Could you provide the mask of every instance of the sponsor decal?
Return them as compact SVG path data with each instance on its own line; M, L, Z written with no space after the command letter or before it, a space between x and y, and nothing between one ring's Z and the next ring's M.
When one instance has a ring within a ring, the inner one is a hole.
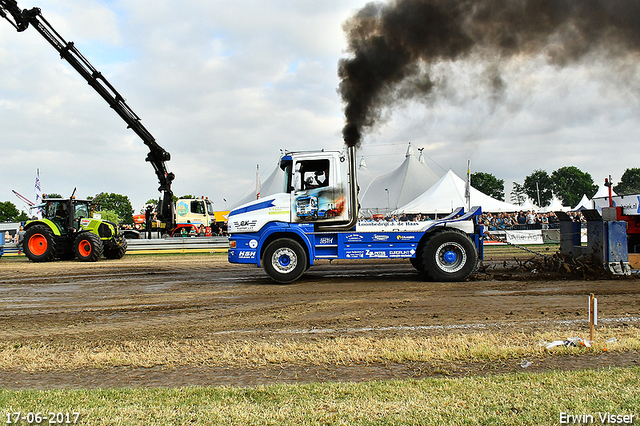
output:
M364 254L365 254L363 250L352 250L350 251L346 251L345 253L345 257L348 258L364 258Z
M363 236L360 234L351 234L344 237L347 242L356 242L361 241L363 240Z
M280 207L270 208L268 214L271 215L288 215L290 214L290 210L288 209L284 209Z
M236 231L240 231L253 230L253 229L257 223L257 220L252 220L250 221L237 221L233 222L234 228L235 226Z
M372 240L375 241L385 241L389 240L390 236L388 235L379 235L375 234L372 236Z
M180 216L184 216L188 213L189 209L188 205L185 201L181 201L177 203L176 209L176 213Z
M412 250L390 250L389 253L389 257L411 257L415 254L415 250L411 249Z
M397 240L402 241L411 241L416 239L416 236L414 235L397 235Z
M320 244L333 244L334 242L334 238L332 237L321 237L319 243Z
M238 258L241 259L255 259L256 255L256 252L254 251L240 251L238 255Z
M253 249L256 249L258 246L258 241L254 239L253 239L249 241L249 247Z
M91 219L86 218L82 218L80 222L81 226L85 227L89 225L91 221Z
M365 252L365 256L368 258L387 258L388 256L386 252L385 251L373 250L366 250Z

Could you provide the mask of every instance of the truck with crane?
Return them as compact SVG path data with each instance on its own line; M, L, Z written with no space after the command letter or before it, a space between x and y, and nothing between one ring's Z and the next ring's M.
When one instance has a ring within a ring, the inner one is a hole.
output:
M460 208L445 218L422 222L358 222L358 190L356 174L356 147L349 147L346 153L337 151L285 152L280 161L280 167L285 173L283 192L258 199L232 210L228 217L230 244L228 258L231 263L252 264L263 268L272 279L281 283L290 283L300 278L308 268L321 259L374 260L408 258L424 279L438 281L462 281L472 273L483 254L482 240L483 230L477 219L481 213L480 207ZM315 185L313 177L322 172L328 176L323 185Z
M43 16L39 8L21 9L15 0L0 0L0 16L8 21L18 32L24 32L30 25L59 53L61 58L74 68L86 81L109 105L142 140L149 149L146 159L153 167L160 185L158 189L161 193L156 209L148 223L147 230L165 233L170 232L176 225L175 207L171 185L176 175L168 171L166 163L171 158L170 154L159 145L151 134L141 122L140 117L129 107L124 98L109 82L80 52L75 46L73 42L67 42L49 23ZM50 260L56 257L54 249L51 256L38 256L28 251L30 242L29 238L25 238L25 253L33 260ZM69 240L75 240L76 235L81 230L72 226L67 229L71 233L65 237L65 243L58 246L69 246ZM48 226L50 232L57 236L56 229L50 224L44 224L36 221L26 223L25 230L35 226ZM34 240L33 247L39 246L41 251L50 238L43 238L41 232L33 235L40 235L37 245ZM76 208L74 204L67 200L70 211Z

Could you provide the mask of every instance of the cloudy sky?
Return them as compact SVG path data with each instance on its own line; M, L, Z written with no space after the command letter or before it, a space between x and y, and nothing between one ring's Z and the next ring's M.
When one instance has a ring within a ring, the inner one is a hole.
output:
M265 179L275 166L281 150L342 149L343 104L338 93L337 61L348 56L342 24L367 2L352 0L224 1L184 0L180 2L164 0L19 0L21 8L40 7L44 16L65 39L74 41L79 50L117 88L156 139L173 156L166 166L177 176L172 187L176 195L208 195L217 210L230 206L254 189L256 164ZM552 172L561 166L575 166L591 174L598 185L610 174L616 183L627 168L640 167L636 138L640 133L638 59L630 55L613 59L602 52L589 55L579 63L562 68L548 64L546 57L517 58L496 65L482 60L440 64L434 73L447 83L427 101L417 99L389 107L377 129L365 136L361 152L373 174L384 174L402 163L408 142L423 148L429 165L438 176L451 169L463 177L469 158L472 171L488 172L505 181L508 200L513 181L521 183L535 168ZM24 206L11 192L12 188L33 200L35 173L39 169L43 191L69 195L76 186L80 198L108 191L128 195L137 213L146 200L158 197L156 176L146 161L147 147L33 28L19 34L4 20L0 27L0 200ZM506 90L497 98L480 84L487 71L496 66L500 67Z

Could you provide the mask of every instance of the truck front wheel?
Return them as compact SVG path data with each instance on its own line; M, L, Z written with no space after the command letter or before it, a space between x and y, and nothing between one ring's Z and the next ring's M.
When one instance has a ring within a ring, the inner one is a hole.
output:
M76 238L73 246L77 259L84 262L96 261L100 259L103 254L103 246L102 242L98 236L90 232L81 232Z
M38 262L42 262L54 260L57 252L56 245L56 241L52 232L46 225L34 225L26 231L24 239L23 248L24 253L31 261Z
M478 258L476 249L474 244L468 236L462 232L450 230L436 232L427 239L423 247L421 259L421 272L427 280L448 282L465 280L476 268Z
M282 283L290 283L298 279L304 273L307 268L308 261L306 252L300 244L292 239L282 238L272 242L266 247L263 257L263 266L266 273L275 281Z

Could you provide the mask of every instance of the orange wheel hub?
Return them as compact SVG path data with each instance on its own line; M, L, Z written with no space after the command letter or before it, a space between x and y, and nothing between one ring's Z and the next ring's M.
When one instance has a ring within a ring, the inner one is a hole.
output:
M48 247L48 242L45 236L41 234L35 234L31 236L28 242L28 246L29 250L33 255L38 256L43 255L46 251Z
M92 248L91 243L87 240L83 240L79 243L78 248L78 252L82 257L86 257L90 255L91 254Z

